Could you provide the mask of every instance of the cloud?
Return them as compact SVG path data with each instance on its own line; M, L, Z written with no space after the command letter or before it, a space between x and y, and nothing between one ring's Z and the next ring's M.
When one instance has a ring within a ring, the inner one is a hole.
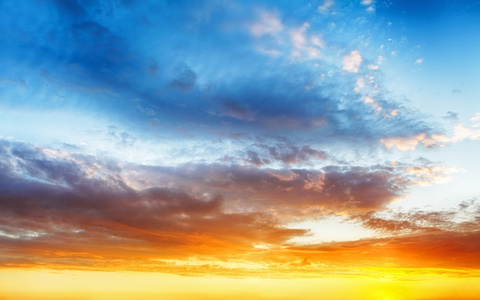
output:
M426 137L426 133L423 133L418 135L413 138L402 137L394 138L386 138L380 139L381 143L388 149L396 148L401 151L411 151L415 150L418 145L423 141L425 141Z
M268 164L271 162L267 159L262 159L257 152L250 150L249 149L246 153L247 157L246 156L245 161L254 165L258 167L263 165L264 164Z
M228 213L224 211L225 200L220 196L190 192L174 187L155 186L139 189L130 187L121 169L117 165L81 155L55 152L23 144L2 143L2 162L0 208L2 249L30 255L38 255L37 249L50 254L57 260L63 260L53 253L89 252L88 256L123 257L132 253L151 255L155 252L163 257L174 256L188 256L192 251L199 254L206 250L206 255L213 255L220 248L251 248L253 243L277 244L305 231L283 228L273 217L261 212L244 212ZM195 243L207 243L206 249L198 251L192 248ZM139 245L137 250L129 249L134 244ZM37 263L48 260L48 256L44 256ZM84 257L85 262L89 261L92 257ZM69 253L67 261L73 257Z
M129 134L128 132L124 131L120 132L116 126L109 126L109 128L108 135L118 141L117 144L120 147L132 147L137 139Z
M325 1L322 5L318 7L318 10L323 13L327 13L335 4L336 3L332 0L325 0Z
M429 266L449 257L448 244L462 266L479 253L470 238L476 238L478 216L457 226L446 221L460 215L412 211L406 214L381 215L389 204L405 196L411 186L443 183L460 170L429 162L382 164L375 156L379 147L409 151L479 138L479 116L475 114L470 123L458 124L450 136L400 100L383 84L382 61L383 50L371 47L380 27L366 10L374 10L374 0L348 4L331 1L316 3L268 2L197 1L188 5L181 1L147 1L137 6L131 2L73 1L34 2L20 6L3 1L0 31L8 40L0 51L5 63L1 72L3 135L28 142L0 141L0 265L11 267L41 267L162 271L180 274L231 274L248 271L231 267L236 263L254 264L252 274L319 272L323 264L339 264L333 272L356 263L365 268L379 256L381 267L402 257L395 253L404 251L413 259L399 260L398 266L411 266L434 251L418 239L424 238L444 252L423 264ZM406 234L354 242L298 247L291 240L309 233L287 226L301 219L341 214L383 234ZM422 253L417 258L408 244L420 246ZM462 209L475 212L475 205L463 204ZM457 114L449 112L447 118L456 120ZM69 122L77 116L82 122Z
M425 131L413 137L395 137L381 138L380 142L388 149L396 148L401 151L414 151L418 145L422 144L427 148L439 145L441 146L450 143L457 143L466 140L480 140L480 120L479 113L476 113L475 117L470 118L471 124L466 126L462 123L455 126L453 135L449 136L441 133L432 133L429 137ZM449 111L447 116L442 118L453 120L457 119L457 114Z
M170 80L169 86L177 89L184 92L189 91L194 87L197 77L196 73L191 70L186 64L182 63L176 65L173 70L174 78L171 82Z
M287 176L275 169L260 169L249 166L224 166L215 164L213 165L186 165L182 168L170 169L157 167L137 169L136 176L151 178L172 183L185 188L194 184L195 188L213 194L221 194L228 198L241 200L242 206L237 208L233 202L224 204L231 209L245 209L250 206L250 209L262 211L267 210L288 216L292 210L311 208L315 207L326 212L342 212L346 213L374 209L381 209L394 200L402 193L403 187L401 181L395 182L396 175L388 169L347 168L328 167L321 170L290 169ZM144 184L155 185L151 181ZM250 159L255 159L253 153Z
M353 264L360 268L412 268L411 271L418 270L422 268L439 268L465 270L478 267L479 263L475 258L480 250L477 240L480 234L476 232L470 232L464 233L460 232L435 230L417 234L395 236L384 238L368 239L352 242L343 242L331 243L327 245L311 246L300 248L294 248L298 251L305 251L308 255L313 268L322 262L327 265L346 266Z
M239 120L251 121L255 120L255 118L256 112L249 110L248 105L235 102L231 100L225 100L221 105L219 109L222 116L227 116L232 117Z
M270 12L265 11L260 14L260 20L254 23L250 27L250 32L255 36L262 36L268 34L274 34L279 32L283 30L283 26L281 20L276 16Z
M2 254L1 265L35 267L47 265L61 269L111 269L146 271L151 270L189 274L201 274L210 268L195 265L195 259L214 262L219 268L211 269L212 274L250 274L226 263L231 259L254 265L254 270L265 270L255 275L268 274L269 264L279 274L290 273L296 268L302 268L304 274L312 274L322 264L336 266L321 272L335 272L355 263L357 268L370 267L374 257L376 266L383 266L410 267L414 266L462 268L469 267L478 253L475 230L480 209L476 200L462 202L457 211L437 212L414 211L382 215L382 210L405 191L408 173L399 173L405 166L387 167L326 167L319 171L300 169L266 169L238 166L186 164L175 168L126 164L103 158L2 140L0 150L0 235ZM322 214L341 214L362 223L366 227L386 233L402 232L404 236L392 236L358 241L296 247L287 242L291 239L308 233L304 230L285 228L288 221L311 215L313 209ZM184 262L188 267L164 265L169 260ZM309 252L307 260L299 254ZM445 258L453 256L459 258L454 261ZM455 217L463 221L454 223ZM259 248L254 245L268 245Z
M291 53L292 58L305 59L319 59L321 55L320 48L322 48L326 45L319 35L314 35L307 38L306 32L310 25L309 23L305 23L300 27L292 30L290 36L293 46L292 55Z
M54 206L61 203L60 198L71 196L72 209L91 206L101 215L106 212L107 216L119 205L119 210L125 205L132 208L138 205L139 213L148 207L152 209L152 213L166 213L173 210L183 211L176 206L188 205L183 212L188 215L195 206L209 208L205 212L207 216L211 213L221 215L223 209L238 213L245 210L262 212L273 209L281 213L288 213L289 209L311 206L316 206L333 211L351 211L370 209L380 209L394 199L402 190L391 185L396 175L387 169L343 168L329 167L319 171L300 169L292 169L287 171L265 170L243 166L201 165L188 164L174 168L138 166L121 167L113 161L102 161L93 157L31 146L27 144L5 142L3 148L4 153L2 163L5 178L11 185L5 184L3 194L13 193L17 197L15 185L25 185L38 190L27 197L31 201L38 195L47 193L53 199L45 204ZM292 159L301 159L303 155L324 155L308 147L289 149L297 152L275 153L276 149L272 147L273 155L290 163ZM243 199L243 207L235 208L233 199ZM131 220L129 216L119 215L119 219ZM18 188L20 192L30 193L24 188ZM154 206L165 210L155 211ZM22 210L28 211L28 204ZM71 208L65 207L66 214ZM296 197L296 201L292 202L292 197Z
M424 166L406 167L405 171L413 176L412 184L424 185L427 186L435 184L442 184L450 182L453 178L449 174L453 174L466 171L460 169L451 167L449 168L440 165L432 166L426 165L422 165Z
M353 50L355 51L350 52L350 54L343 57L342 65L342 69L347 71L349 72L358 73L360 66L362 62L362 58L358 50Z
M73 1L68 3L47 2L38 14L33 9L23 12L30 21L45 27L13 22L17 28L32 37L27 48L20 40L13 39L8 46L9 59L23 75L17 79L28 82L28 95L19 95L18 89L13 89L9 98L17 100L15 105L25 105L35 110L45 106L71 110L78 114L95 115L106 120L114 120L119 129L123 124L128 130L120 129L139 140L143 138L152 139L158 132L158 120L162 120L162 129L165 134L177 128L189 128L191 136L213 139L209 134L213 129L228 126L233 131L264 137L272 132L300 137L299 144L306 144L307 136L318 136L316 147L348 141L367 144L378 143L380 138L416 134L430 129L425 123L419 122L415 115L399 114L387 121L381 114L361 104L363 95L354 92L355 83L339 69L335 45L342 44L340 30L315 21L318 8L306 4L289 15L291 22L285 22L284 8L266 3L261 10L246 3L215 3L201 2L188 6L172 3L147 2L144 6L133 6L123 2L115 6L94 2ZM380 101L375 101L389 116L399 105L383 86L377 86ZM359 48L344 56L342 67L349 72L359 72L363 58ZM61 103L54 101L50 94L57 94L63 97ZM356 19L347 22L351 28L359 28ZM336 15L325 16L325 22L335 22ZM26 53L25 57L17 60L11 53ZM266 57L257 50L262 49L275 55ZM377 83L365 81L365 89ZM367 68L366 72L374 72L379 77L378 70ZM332 10L331 1L326 4ZM113 110L116 117L110 119Z
M253 145L261 151L262 159L260 159L259 153L248 149L247 153L251 160L247 160L257 165L268 164L280 162L286 165L296 164L301 165L314 161L325 161L329 156L324 152L313 149L309 146L304 146L300 147L296 146L292 143L284 143L275 145L259 144Z
M453 111L448 111L446 115L446 116L443 117L444 119L454 121L458 120L458 113L452 112Z
M455 143L460 142L466 140L480 140L480 113L476 113L475 116L470 119L471 124L466 126L462 123L455 126L454 131L452 136L448 136L443 134L436 134L432 135L433 139L441 143Z

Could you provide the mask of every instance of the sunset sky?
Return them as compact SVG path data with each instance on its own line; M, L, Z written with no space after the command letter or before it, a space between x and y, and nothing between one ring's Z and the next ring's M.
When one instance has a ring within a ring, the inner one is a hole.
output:
M480 27L480 2L475 0L359 0L281 1L217 0L205 1L67 0L0 1L0 299L432 299L480 299Z

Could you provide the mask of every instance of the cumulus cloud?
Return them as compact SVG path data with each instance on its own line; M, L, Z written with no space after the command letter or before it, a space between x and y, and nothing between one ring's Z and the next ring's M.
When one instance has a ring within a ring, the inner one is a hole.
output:
M360 66L362 62L362 58L359 51L357 50L353 50L355 51L350 52L350 54L344 56L343 58L342 65L342 69L347 71L350 72L357 73L359 70Z

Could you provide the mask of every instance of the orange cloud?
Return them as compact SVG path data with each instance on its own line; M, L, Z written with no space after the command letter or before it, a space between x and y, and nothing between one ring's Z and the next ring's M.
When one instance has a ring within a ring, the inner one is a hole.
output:
M285 276L360 273L362 268L374 267L385 268L435 267L456 268L479 267L474 260L479 254L476 201L465 203L458 209L468 215L470 221L455 225L453 214L414 212L385 219L375 214L403 193L410 181L404 165L381 167L327 167L319 171L300 169L283 170L263 169L242 166L198 165L185 165L174 168L139 166L121 166L112 161L51 150L20 143L8 143L2 146L0 181L0 248L2 252L0 262L3 267L46 267L60 269L77 269L100 270L105 269L170 272L178 274L218 274L232 276ZM392 236L351 242L333 243L300 247L289 242L292 238L307 234L306 230L286 228L290 221L303 217L312 210L321 215L342 214L360 222L364 227L376 229Z

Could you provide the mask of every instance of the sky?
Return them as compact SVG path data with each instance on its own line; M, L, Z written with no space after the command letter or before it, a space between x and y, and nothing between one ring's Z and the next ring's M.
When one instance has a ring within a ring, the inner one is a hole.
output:
M0 1L0 299L117 299L140 295L145 299L236 299L318 299L319 295L332 299L479 299L480 290L474 283L480 279L480 158L480 38L480 1L408 0L233 1L39 0L13 1Z

